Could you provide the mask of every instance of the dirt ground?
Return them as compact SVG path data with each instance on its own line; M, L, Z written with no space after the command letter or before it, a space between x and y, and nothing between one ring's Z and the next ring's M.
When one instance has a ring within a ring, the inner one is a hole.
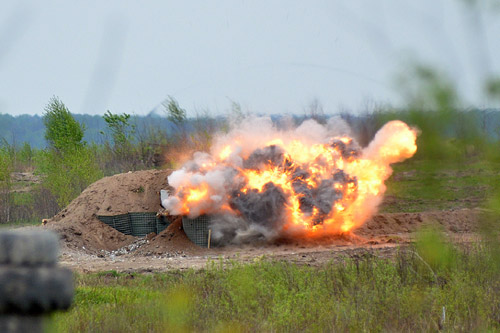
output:
M167 178L171 170L148 170L144 171L126 173L104 178L91 185L77 198L55 216L45 226L35 227L53 230L60 235L61 243L60 264L80 272L93 272L111 270L122 272L156 272L177 269L183 270L191 268L200 269L211 263L222 263L234 260L241 262L252 262L264 259L283 260L300 264L315 266L345 257L357 257L367 255L390 257L401 248L405 248L412 240L416 231L422 226L428 224L439 225L454 241L469 242L476 238L478 217L481 213L480 209L463 209L417 213L396 213L375 215L364 225L352 234L314 241L280 240L272 244L257 244L206 249L194 245L184 234L180 217L171 217L172 224L158 235L153 234L140 238L125 235L99 221L96 215L115 215L130 212L157 212L161 210L159 191L168 188Z

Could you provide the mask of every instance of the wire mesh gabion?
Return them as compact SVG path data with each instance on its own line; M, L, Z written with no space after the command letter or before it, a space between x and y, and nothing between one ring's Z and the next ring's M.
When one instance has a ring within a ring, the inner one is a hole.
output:
M131 223L132 235L142 237L152 232L157 233L157 220L156 213L130 212L129 214Z
M157 217L155 212L131 212L129 213L111 216L97 215L98 219L102 222L127 235L143 237L152 232L159 233L167 228L171 223L169 219L162 217Z
M156 227L157 229L156 233L158 234L160 233L168 227L171 223L171 221L165 216L161 216L157 219L156 223Z
M127 235L143 237L152 232L159 233L167 228L171 222L168 218L161 216L157 217L155 212L131 212L130 213L111 216L105 216L101 215L97 216L100 221ZM189 239L198 246L204 247L208 247L208 242L209 226L213 217L207 215L203 215L192 219L185 216L182 217L182 223L184 231Z
M127 213L128 214L123 214L111 216L97 216L100 221L127 235L132 235L132 231L129 214Z
M194 243L199 246L204 247L208 247L208 241L209 227L211 220L211 216L207 215L202 215L192 219L186 216L182 216L182 223L183 229L189 239Z

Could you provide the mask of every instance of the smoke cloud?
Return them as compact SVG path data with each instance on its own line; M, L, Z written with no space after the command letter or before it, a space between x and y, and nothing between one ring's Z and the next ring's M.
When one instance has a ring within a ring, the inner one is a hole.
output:
M269 117L253 117L247 119L227 133L216 138L210 153L197 152L181 169L173 172L167 179L176 192L163 202L171 214L188 216L194 218L204 214L211 214L212 238L215 244L245 243L260 240L272 240L278 237L317 237L348 232L364 223L376 210L382 199L385 188L384 182L391 174L390 164L401 161L412 156L417 148L415 144L417 132L400 121L392 121L385 125L366 148L362 149L350 136L350 128L339 118L331 118L325 126L313 120L304 121L300 126L278 131Z

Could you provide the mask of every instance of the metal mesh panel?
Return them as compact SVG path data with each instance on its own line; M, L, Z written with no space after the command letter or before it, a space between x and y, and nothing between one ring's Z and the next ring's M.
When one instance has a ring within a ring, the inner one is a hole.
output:
M113 227L117 230L127 235L132 235L132 230L130 222L130 216L127 214L123 214L121 215L117 215L113 217L113 223L112 227Z
M171 221L165 216L160 216L156 221L157 234L161 233L164 230L171 224Z
M129 213L131 224L132 231L132 235L142 237L152 232L157 232L157 222L156 213L141 212L139 213L132 212Z
M168 227L171 222L165 217L156 218L156 212L132 212L130 213L112 216L97 216L100 221L127 235L130 235L142 237L152 232L159 233Z
M113 220L114 222L114 216L97 216L100 221L112 227L114 227Z
M210 216L206 215L202 215L196 218L191 219L183 215L182 221L183 229L190 240L197 245L204 247L208 247L208 233L209 225L211 220Z
M130 223L130 219L129 214L120 214L122 215L108 216L97 216L99 220L106 224L127 235L132 235L132 229Z

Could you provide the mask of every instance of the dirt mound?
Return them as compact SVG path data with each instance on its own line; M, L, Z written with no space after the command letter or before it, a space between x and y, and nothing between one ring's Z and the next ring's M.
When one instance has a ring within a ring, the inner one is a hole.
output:
M167 178L172 170L147 170L120 174L104 178L92 184L86 189L64 209L51 219L45 227L57 231L64 241L63 245L72 248L84 249L88 252L96 252L102 250L115 250L132 242L134 237L125 235L99 221L96 215L116 215L131 212L154 212L159 211L161 207L159 194L160 190L169 188Z
M478 222L481 209L457 209L459 210L436 211L412 213L397 213L379 214L374 216L366 223L354 232L356 235L374 237L384 235L408 234L416 231L423 226L431 224L436 225L440 225L446 232L455 234L477 232Z
M190 255L206 253L208 249L201 248L190 241L182 229L182 217L176 216L172 218L172 223L167 228L157 235L151 238L149 242L136 251L136 255L147 255L151 254L156 255L168 254L175 255L190 254Z

